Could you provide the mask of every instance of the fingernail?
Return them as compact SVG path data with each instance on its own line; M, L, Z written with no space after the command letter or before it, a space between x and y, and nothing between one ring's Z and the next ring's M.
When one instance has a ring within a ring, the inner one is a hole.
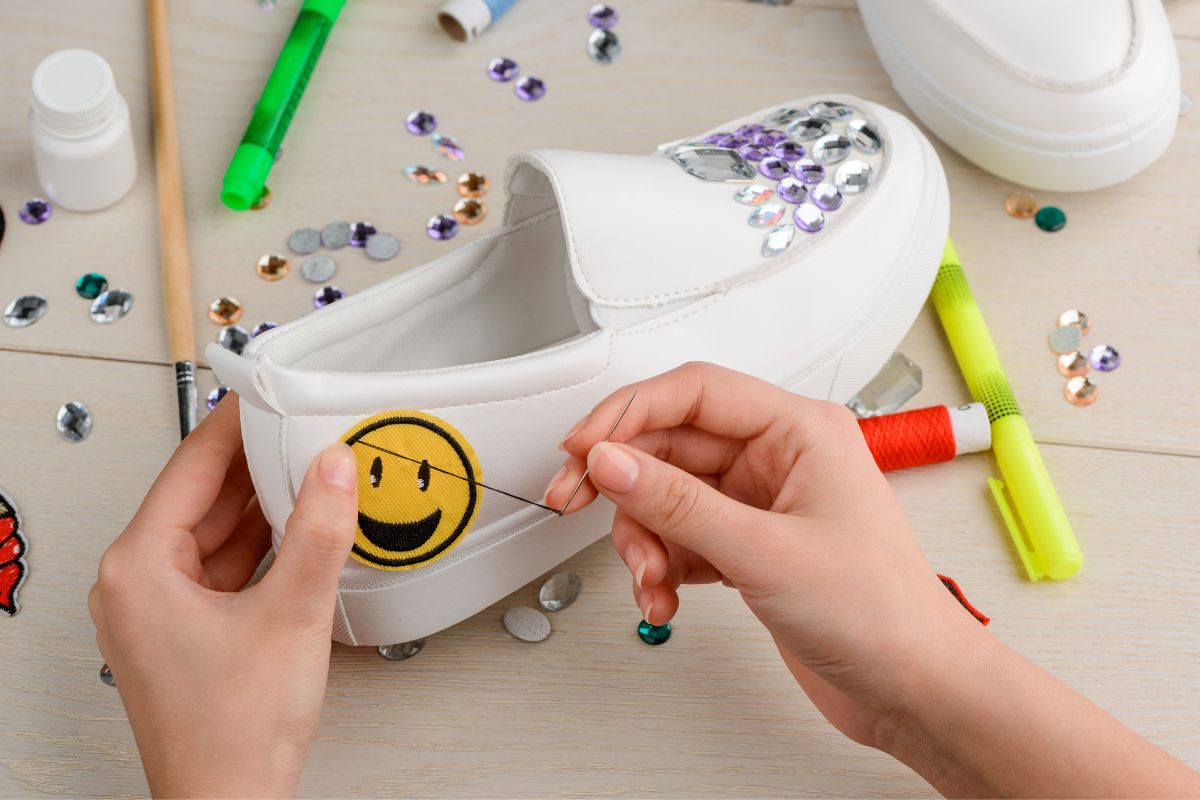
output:
M569 471L568 467L565 463L556 473L551 480L548 485L542 500L547 500L567 475Z
M641 610L643 619L647 622L651 622L650 617L653 607L653 601L649 600Z
M339 443L321 454L318 469L319 476L326 485L347 492L352 491L355 487L357 479L355 458L349 446Z
M568 431L560 441L559 445L559 449L565 450L565 443L580 430L583 428L590 419L590 414L575 423Z
M626 493L634 487L638 473L638 462L623 446L611 443L601 442L592 448L588 456L589 474L592 480L617 493Z
M628 567L634 575L635 582L638 587L643 587L643 577L646 567L646 555L644 549L639 545L635 543L631 543L626 549L624 553L624 560Z

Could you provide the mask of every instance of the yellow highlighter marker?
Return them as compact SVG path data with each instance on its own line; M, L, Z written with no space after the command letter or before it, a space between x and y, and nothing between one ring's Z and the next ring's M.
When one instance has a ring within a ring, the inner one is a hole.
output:
M989 478L988 483L1031 582L1046 578L1059 580L1071 577L1083 566L1083 556L1034 439L1020 411L987 328L967 282L953 244L948 239L931 298L973 398L986 406L992 431L992 446L1003 480Z

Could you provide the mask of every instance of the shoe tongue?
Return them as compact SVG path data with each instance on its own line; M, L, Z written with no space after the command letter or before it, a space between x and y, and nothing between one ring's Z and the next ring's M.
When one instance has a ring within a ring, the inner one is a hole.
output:
M512 226L556 209L559 214L573 275L582 293L594 303L613 306L654 306L712 292L740 274L767 265L760 253L766 229L730 222L735 192L754 181L745 179L735 182L704 180L690 174L669 155L626 155L543 150L515 155L508 164L506 184L509 197L505 223ZM747 220L754 209L743 206Z

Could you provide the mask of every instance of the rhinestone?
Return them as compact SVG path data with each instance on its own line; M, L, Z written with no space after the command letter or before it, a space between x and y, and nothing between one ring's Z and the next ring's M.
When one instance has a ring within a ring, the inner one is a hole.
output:
M324 255L317 255L304 261L301 265L302 276L307 280L314 283L324 283L331 279L336 271L336 264L332 257Z
M883 141L880 135L873 126L866 119L853 119L847 125L847 133L854 146L866 154L876 154L883 148Z
M539 592L539 602L543 609L553 612L564 610L575 602L582 590L582 580L578 575L572 572L559 572L544 582Z
M391 661L403 661L413 657L420 653L423 649L426 643L426 639L422 638L413 641L386 645L382 645L377 648L379 655L386 660Z
M548 618L538 610L530 607L522 607L518 606L507 609L502 617L504 626L512 636L523 641L532 642L539 642L544 640L550 635L551 627Z
M724 137L730 135L725 132L715 132L707 136L702 140L706 144L716 146Z
M752 143L762 146L768 147L772 147L786 140L786 135L783 131L777 130L764 130L751 136Z
M1037 211L1038 207L1036 199L1030 194L1023 192L1014 192L1007 197L1005 201L1005 211L1009 216L1020 219L1026 219L1034 216Z
M75 284L75 288L78 295L84 299L93 300L106 290L108 286L108 282L105 276L99 273L86 273L78 278Z
M814 140L829 133L832 126L828 121L809 117L805 117L795 121L788 126L786 134L790 140L801 142Z
M300 255L308 255L316 252L321 247L321 233L315 229L306 227L295 230L289 237L287 243L289 249Z
M461 161L465 159L465 152L452 137L439 133L435 133L431 138L431 142L441 155L450 160L455 161Z
M531 76L526 76L518 80L514 87L514 91L517 97L525 101L535 101L540 99L546 94L546 87L544 81L538 78Z
M327 224L321 233L321 240L324 246L331 249L339 249L347 245L350 239L351 233L351 227L349 223L342 221L338 221Z
M93 302L90 309L90 314L93 321L99 324L109 324L122 318L131 310L133 303L133 296L124 290L112 289L101 293Z
M742 182L751 180L755 175L754 167L739 155L733 151L712 147L683 148L671 156L688 174L700 179L710 181L735 181Z
M445 183L448 177L442 172L426 166L420 165L412 165L404 168L404 174L408 180L424 185L435 183Z
M396 238L388 234L377 234L369 236L366 242L365 251L368 257L374 260L386 261L396 256L400 248L400 244Z
M733 134L722 134L717 141L716 146L736 150L745 145L750 143L749 138Z
M807 110L813 116L821 119L830 120L843 120L855 115L857 113L855 109L849 106L839 102L830 100L825 100L812 103Z
M102 665L99 675L102 682L106 685L112 687L116 687L115 679L107 663Z
M459 176L456 182L456 187L459 194L464 197L475 198L483 197L489 191L490 185L490 181L483 175L478 173L468 172Z
M1087 357L1079 351L1071 351L1071 352L1059 355L1057 359L1057 366L1060 373L1067 377L1073 377L1085 375L1089 369L1089 362Z
M598 29L605 29L610 28L616 25L618 21L618 14L614 8L605 4L596 4L589 9L587 17L589 24Z
M871 166L863 161L855 159L842 164L835 172L834 183L843 194L857 194L866 190L873 179L873 170Z
M1078 406L1084 406L1092 404L1098 397L1099 389L1098 385L1085 376L1077 376L1069 379L1064 388L1064 395L1069 402Z
M488 77L495 81L502 82L507 82L511 81L517 77L519 73L519 66L514 60L504 57L499 57L491 60L488 65L487 70Z
M738 150L739 154L750 161L757 162L771 155L770 149L764 146L752 144L744 144Z
M18 213L20 218L25 222L32 225L37 225L46 221L50 218L52 211L52 207L48 200L41 198L33 198L24 203L19 209Z
M777 157L771 156L762 160L759 165L759 172L764 176L774 180L779 180L788 175L790 171L790 167L786 161Z
M797 119L807 116L807 111L793 108L780 108L770 114L764 119L763 124L768 127L783 126L787 126Z
M825 177L825 168L810 159L802 159L793 165L792 174L804 183L810 185L820 183Z
M218 342L221 346L239 356L243 354L245 347L249 344L251 337L248 331L240 325L232 324L221 329L217 339Z
M779 197L786 202L796 204L803 202L808 194L808 190L804 183L794 177L789 176L780 181L776 188Z
M453 217L443 214L432 216L426 226L426 230L429 237L438 240L447 240L453 238L459 231L459 224Z
M621 54L621 47L618 36L612 31L602 28L595 28L587 38L587 51L589 56L599 64L612 64Z
M486 206L478 200L469 198L462 198L455 203L452 210L453 217L459 223L465 225L475 225L483 221L486 215Z
M793 213L793 218L795 222L800 229L810 233L814 233L820 231L824 226L825 221L823 212L817 207L809 203L804 203L796 207Z
M1068 310L1060 314L1056 324L1061 327L1073 325L1078 326L1082 335L1087 335L1090 331L1090 321L1084 312L1077 310Z
M242 317L243 311L242 304L235 298L227 296L213 301L209 308L209 317L212 322L221 325L236 323Z
M805 155L805 151L804 147L794 142L788 141L782 141L775 144L772 151L774 156L789 161L793 161L801 158Z
M756 124L748 124L739 127L735 132L738 135L752 138L755 135L764 131L765 130L764 126Z
M268 187L264 186L263 189L258 198L251 206L251 210L260 210L264 209L270 205L271 197L271 193Z
M794 239L796 228L792 223L786 223L770 230L764 237L761 252L764 257L772 257L778 255L788 248Z
M259 259L256 266L256 271L261 278L268 281L276 281L285 278L291 268L287 257L277 254L266 254Z
M436 118L428 112L418 110L410 113L407 117L405 123L406 128L411 134L420 136L429 134L436 130L437 126Z
M330 285L321 288L316 291L313 298L313 304L315 308L320 309L325 307L345 297L345 292L338 287Z
M1069 353L1078 349L1081 341L1081 332L1079 328L1074 326L1057 327L1049 336L1049 344L1051 349L1055 352L1061 354Z
M46 299L38 295L26 295L17 298L8 305L4 314L4 321L8 326L16 328L26 327L35 323L45 315L49 304Z
M827 183L820 183L811 190L810 199L821 209L827 211L831 211L839 209L843 203L843 199L842 195L834 185Z
M205 403L208 410L210 411L214 410L220 401L225 397L229 390L226 386L218 386L208 393Z
M737 202L750 206L759 206L766 202L772 197L773 191L771 187L761 184L751 184L740 189L736 192L734 197Z
M897 411L923 387L923 376L920 367L899 352L895 352L874 378L846 404L860 418L873 417Z
M77 402L68 402L61 407L57 413L56 420L56 428L61 438L68 442L79 443L87 439L92 430L93 424L92 414L84 404Z
M1046 206L1039 209L1034 216L1035 224L1042 230L1048 232L1055 232L1061 230L1065 225L1067 221L1065 213L1060 209L1054 206Z
M778 203L767 203L756 208L751 214L748 221L751 226L758 227L768 227L776 225L784 216L786 212L785 205Z
M642 619L637 628L637 632L640 639L647 644L652 645L659 645L664 643L670 638L671 632L671 626L669 622L665 623L660 626L655 626Z
M252 339L268 331L278 327L278 323L271 321L263 321L253 327L250 333Z
M350 235L347 242L350 246L361 248L365 247L368 239L378 231L371 223L363 221L353 223L350 227Z
M1110 372L1118 368L1121 362L1121 357L1116 349L1108 345L1097 345L1091 349L1088 356L1088 360L1091 366L1096 369L1103 372Z
M843 136L837 135L829 135L815 142L812 148L812 155L819 162L823 164L835 164L845 159L850 154L851 142Z

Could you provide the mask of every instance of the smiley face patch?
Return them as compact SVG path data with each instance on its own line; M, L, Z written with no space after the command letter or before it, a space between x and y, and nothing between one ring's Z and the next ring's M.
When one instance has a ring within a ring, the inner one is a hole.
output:
M448 554L461 541L474 520L479 505L482 474L477 457L465 437L445 421L423 412L402 410L381 413L356 424L342 439L355 453L358 472L358 528L351 554L359 562L383 570L404 570L424 566Z
M27 566L24 558L27 547L15 505L4 495L0 492L0 611L10 616L15 615L19 610L18 593L27 575Z

